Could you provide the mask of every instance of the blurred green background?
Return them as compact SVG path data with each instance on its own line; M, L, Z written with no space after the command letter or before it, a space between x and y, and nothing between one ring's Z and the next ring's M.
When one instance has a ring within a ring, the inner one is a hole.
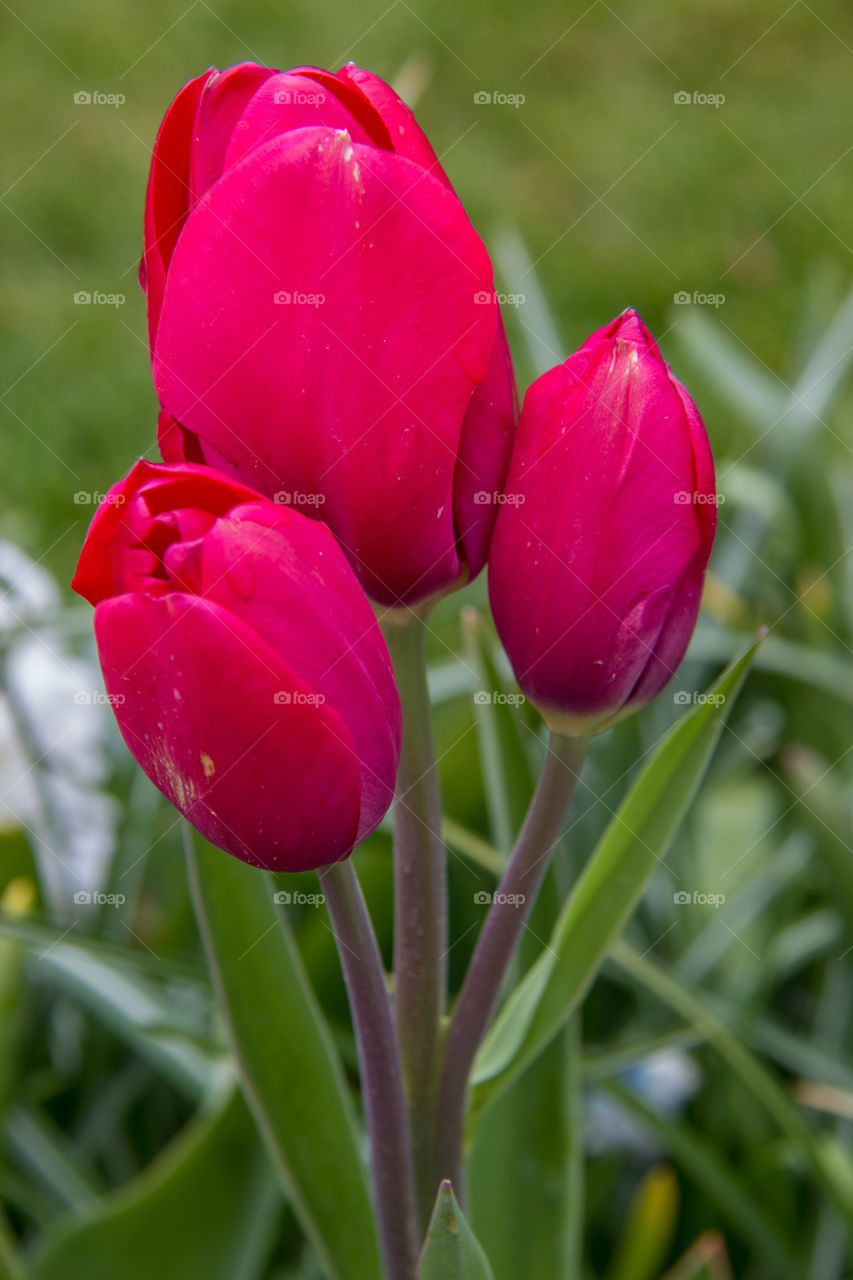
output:
M649 1140L618 1133L593 1108L581 1237L588 1278L652 1280L704 1240L682 1277L835 1280L850 1275L852 987L853 637L853 378L853 219L853 12L847 4L648 0L644 4L486 0L350 4L74 1L2 6L2 306L0 474L5 478L0 531L67 584L92 508L74 502L76 491L103 492L141 452L153 458L155 411L137 270L149 153L161 117L178 87L205 67L252 59L276 65L364 63L417 101L417 114L495 258L498 288L526 299L505 312L521 388L627 305L638 308L703 409L718 461L721 524L703 618L675 690L698 690L761 622L771 630L696 808L670 856L688 890L726 894L726 906L674 910L668 873L658 874L629 933L635 954L647 954L763 1062L824 1144L837 1182L828 1190L800 1141L759 1105L735 1058L720 1059L700 1015L660 1003L637 965L616 965L597 983L584 1015L583 1096L619 1098ZM124 806L112 883L130 887L126 907L77 924L104 968L81 977L42 906L0 957L0 1001L13 1049L0 1085L9 1131L0 1187L8 1209L7 1236L31 1247L42 1231L89 1219L99 1196L131 1183L192 1115L198 1097L108 986L120 952L167 1024L221 1053L221 1030L209 1007L174 820L116 746L110 786ZM493 789L461 655L470 654L456 597L442 604L431 649L443 782L457 850L476 866L471 835L499 843ZM595 744L565 859L580 863L625 790L638 756L680 712L669 689L655 705ZM312 1278L320 1274L291 1218L268 1205L254 1253L213 1248L201 1271L189 1260L165 1274ZM157 1229L109 1236L100 1262L81 1245L76 1271L48 1252L37 1276L88 1276L130 1275L150 1274L155 1237L183 1227L154 1216ZM532 1251L533 1228L492 1186L496 1213L480 1207L478 1227L501 1257L496 1280L554 1276ZM293 912L301 947L351 1066L352 1045L331 937L314 912ZM490 1160L499 1169L520 1137L527 1191L547 1200L559 1180L542 1105ZM676 1053L677 1071L699 1074L672 1113L651 1103L629 1068L653 1051ZM390 940L388 837L380 833L358 857L385 944ZM471 907L470 870L452 858L454 975L458 981L480 915ZM30 841L12 822L2 835L0 883L32 872ZM521 756L539 765L536 717L520 714ZM120 306L74 304L77 291L125 295ZM120 106L75 103L79 92L125 96ZM189 1238L206 1214L185 1188ZM89 609L73 611L73 645L89 630ZM521 104L475 101L482 94L524 95ZM482 579L464 597L477 608L486 602ZM550 1100L548 1071L535 1085ZM14 894L6 911L27 916Z
M350 58L421 88L417 112L484 237L510 226L524 235L559 323L560 358L629 303L637 307L674 356L674 336L684 316L672 303L677 290L726 296L717 318L746 350L783 377L808 334L814 308L825 313L845 285L851 263L850 207L853 16L845 4L655 2L632 5L536 3L313 3L76 3L0 10L3 33L2 128L4 225L2 368L4 419L0 457L7 493L2 529L39 555L55 541L47 562L66 575L73 563L87 515L72 506L75 489L100 490L142 452L151 452L155 404L145 359L143 299L135 279L149 153L161 116L180 85L209 64L221 66L249 58L275 65L337 65ZM76 290L125 294L120 308L73 305ZM74 104L80 90L126 95L121 107ZM474 104L475 92L524 93L523 106ZM723 106L673 103L678 92L726 95ZM712 437L727 436L727 417L709 414ZM525 308L509 320L518 348Z

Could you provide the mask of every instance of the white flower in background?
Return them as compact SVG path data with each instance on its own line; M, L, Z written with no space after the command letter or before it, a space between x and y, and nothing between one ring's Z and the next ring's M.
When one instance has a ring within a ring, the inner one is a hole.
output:
M0 825L23 828L31 841L44 898L55 915L64 919L80 913L73 895L103 889L114 848L120 806L103 789L109 774L109 744L114 728L108 706L99 698L103 687L97 662L71 654L58 614L62 602L57 584L47 571L10 542L0 543Z

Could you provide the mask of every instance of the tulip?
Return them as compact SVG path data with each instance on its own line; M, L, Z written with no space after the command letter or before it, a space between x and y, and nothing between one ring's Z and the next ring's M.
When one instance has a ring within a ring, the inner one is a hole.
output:
M515 386L488 255L412 113L383 80L350 64L335 75L312 67L281 72L249 63L200 76L185 86L166 115L155 146L147 197L143 264L154 380L162 408L158 440L164 459L207 463L275 498L277 494L330 525L367 592L383 606L411 605L475 577L485 562L516 419Z
M489 586L494 619L522 690L543 712L551 729L570 734L595 732L653 699L670 679L683 656L694 627L716 523L714 465L704 425L688 392L674 377L637 313L629 309L608 326L595 332L575 354L539 378L527 391L490 555Z
M127 746L152 781L207 839L247 862L277 871L315 868L344 858L382 819L392 798L400 747L400 709L388 652L369 603L328 528L202 466L139 463L105 497L87 534L73 586L95 606L95 632L106 689Z

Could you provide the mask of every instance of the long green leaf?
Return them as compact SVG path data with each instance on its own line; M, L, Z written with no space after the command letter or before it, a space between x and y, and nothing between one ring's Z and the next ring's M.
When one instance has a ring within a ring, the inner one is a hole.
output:
M214 985L232 1043L248 1101L294 1210L321 1258L330 1280L379 1280L381 1272L375 1226L352 1104L332 1039L282 914L275 909L273 883L265 874L197 839L188 838L187 853L195 908Z
M715 1204L760 1257L771 1263L778 1280L797 1280L802 1275L801 1262L794 1254L790 1244L780 1233L779 1224L767 1218L760 1205L738 1173L720 1158L714 1145L692 1130L683 1122L675 1122L646 1104L630 1090L611 1081L606 1087L658 1139L711 1203Z
M223 1086L231 1067L219 1046L206 1044L179 1022L161 983L151 980L144 968L138 970L134 962L122 962L135 954L131 948L121 948L86 938L79 941L25 921L0 920L0 936L14 938L30 953L34 970L42 979L63 988L130 1045L157 1070L194 1101L202 1099L210 1090Z
M666 736L636 780L602 838L575 889L563 909L546 948L507 1001L486 1038L475 1065L474 1082L477 1086L474 1111L500 1092L542 1051L575 1009L642 894L654 870L662 858L702 778L721 731L724 719L742 684L758 641L720 677L705 700L699 702Z
M493 1274L486 1256L462 1213L449 1182L443 1182L440 1188L424 1247L418 1272L418 1280L493 1280Z
M770 1072L743 1042L722 1023L705 1000L649 958L641 955L621 939L612 949L610 959L624 973L632 976L673 1010L693 1024L741 1080L786 1136L808 1161L818 1182L848 1222L853 1224L853 1166L847 1153L833 1140L813 1132Z
M101 1200L85 1215L66 1216L48 1229L36 1247L27 1272L27 1280L60 1280L77 1276L92 1280L149 1280L154 1275L176 1280L256 1280L264 1250L271 1246L270 1227L281 1206L271 1170L239 1093L213 1111L201 1112L148 1168L124 1187Z

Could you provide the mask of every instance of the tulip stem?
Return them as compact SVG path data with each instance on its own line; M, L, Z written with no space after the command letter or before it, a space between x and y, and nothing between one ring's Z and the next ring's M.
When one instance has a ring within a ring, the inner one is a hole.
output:
M334 931L349 998L358 1047L366 1121L369 1136L371 1168L378 1223L388 1280L414 1280L417 1268L416 1205L409 1126L399 1052L381 955L359 882L350 859L318 871Z
M552 733L545 762L526 818L482 928L447 1030L436 1118L436 1149L434 1171L437 1180L450 1178L460 1199L464 1193L463 1138L469 1077L479 1045L488 1026L522 932L548 868L583 762L588 740Z
M392 620L385 627L403 708L403 740L394 811L395 851L394 1009L411 1121L420 1226L426 1232L438 1187L432 1175L434 1130L441 1020L445 1004L447 937L446 870L441 821L441 801L426 674L426 625L422 617L410 612L405 622Z

